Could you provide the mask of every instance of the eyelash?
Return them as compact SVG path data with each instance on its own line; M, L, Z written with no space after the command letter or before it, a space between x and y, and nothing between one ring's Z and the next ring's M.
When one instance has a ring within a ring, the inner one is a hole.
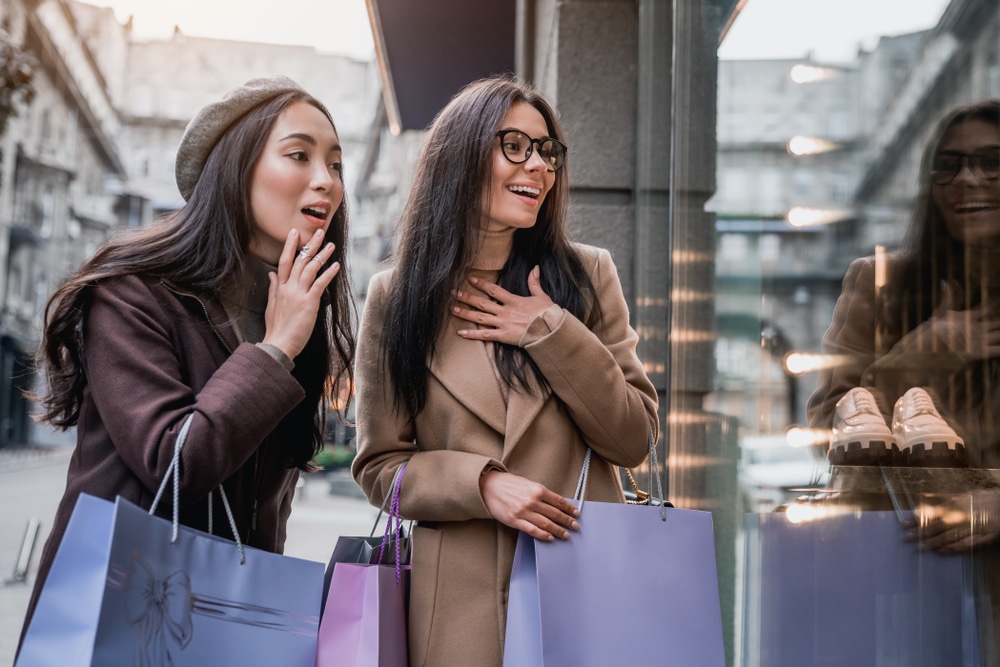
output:
M309 158L308 154L304 151L295 151L289 154L289 157L297 161L308 162ZM337 172L342 172L343 168L342 162L333 162L328 165L328 167Z

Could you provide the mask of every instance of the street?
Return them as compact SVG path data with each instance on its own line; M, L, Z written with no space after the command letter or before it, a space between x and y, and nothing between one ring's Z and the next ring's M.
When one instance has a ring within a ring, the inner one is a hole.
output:
M0 665L11 665L39 556L65 483L65 472L70 453L68 448L61 447L47 453L24 456L0 456L0 563ZM367 535L378 512L361 497L355 486L351 494L349 475L344 471L331 478L315 475L308 476L296 495L289 523L285 554L326 563L339 535ZM26 583L7 583L14 573L26 528L33 516L41 523ZM340 492L333 496L329 491L333 480Z

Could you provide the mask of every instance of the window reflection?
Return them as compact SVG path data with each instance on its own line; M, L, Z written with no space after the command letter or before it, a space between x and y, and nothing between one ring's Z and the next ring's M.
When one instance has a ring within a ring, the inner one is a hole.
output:
M719 51L716 192L705 207L716 215L716 381L705 408L739 419L741 511L749 512L742 535L735 665L851 664L996 665L1000 586L1000 379L1000 187L981 151L1000 144L1000 118L994 113L979 123L950 114L960 104L1000 105L1000 4L978 0L866 3L799 3L753 0L732 23ZM797 484L777 481L798 464ZM849 634L857 650L839 646Z

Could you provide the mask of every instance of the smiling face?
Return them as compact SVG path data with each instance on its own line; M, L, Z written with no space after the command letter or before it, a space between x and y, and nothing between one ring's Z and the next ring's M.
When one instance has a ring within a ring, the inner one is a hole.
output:
M487 230L496 232L512 228L529 228L535 225L538 214L547 195L555 182L555 173L548 171L547 164L538 154L537 145L528 160L520 164L511 163L504 155L498 138L494 138L492 157L492 176L488 191L489 201L487 220ZM524 101L513 104L497 130L519 130L532 138L549 137L549 131L543 116L536 108Z
M318 228L326 230L345 196L341 172L341 149L336 132L327 117L317 108L305 102L295 102L286 108L275 121L251 178L250 201L255 223L250 250L258 258L272 265L277 264L289 231L295 228L299 233L299 247L305 244Z
M967 158L961 164L961 168L949 184L932 186L932 198L943 217L949 234L967 244L1000 245L1000 180L983 178L981 174L971 166ZM946 133L937 151L937 155L952 153L970 154L985 150L991 151L994 157L1000 149L1000 127L990 122L979 119L970 119L957 124Z

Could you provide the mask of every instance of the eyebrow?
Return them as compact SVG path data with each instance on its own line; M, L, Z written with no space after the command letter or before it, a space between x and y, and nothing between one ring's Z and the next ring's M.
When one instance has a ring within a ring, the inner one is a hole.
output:
M318 146L318 143L316 139L310 135L303 133L292 133L280 139L279 142L283 142L297 139L305 142L313 146ZM342 152L341 144L337 143L330 147L330 151Z

